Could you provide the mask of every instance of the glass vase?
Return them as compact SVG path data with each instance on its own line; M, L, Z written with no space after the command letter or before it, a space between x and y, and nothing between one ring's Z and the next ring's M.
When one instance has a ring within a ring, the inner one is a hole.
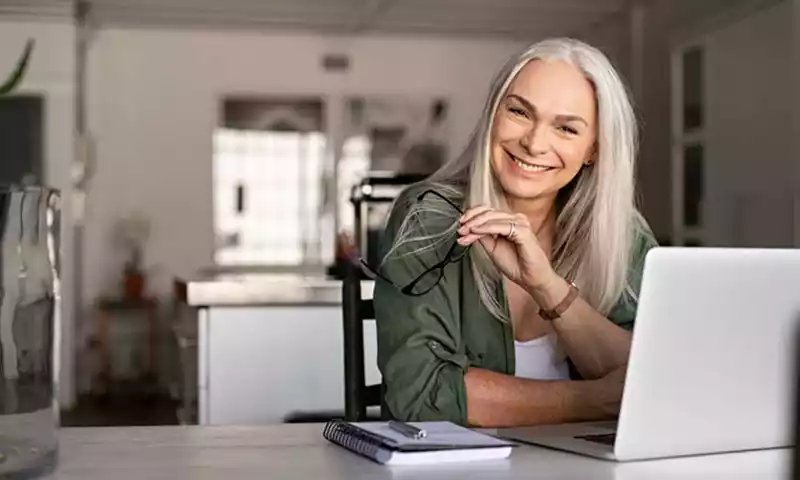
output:
M54 471L57 463L59 412L57 401L57 387L60 339L60 229L61 217L59 192L45 187L0 186L0 273L0 370L3 374L0 383L0 478L32 478Z

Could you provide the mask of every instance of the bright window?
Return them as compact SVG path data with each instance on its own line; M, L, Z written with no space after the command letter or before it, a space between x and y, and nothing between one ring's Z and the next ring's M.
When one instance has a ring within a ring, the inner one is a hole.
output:
M325 136L320 132L274 131L227 129L217 129L214 138L214 224L217 241L215 260L218 265L255 266L297 266L323 263L324 248L322 240L327 218L320 209L322 192L321 174L326 152Z

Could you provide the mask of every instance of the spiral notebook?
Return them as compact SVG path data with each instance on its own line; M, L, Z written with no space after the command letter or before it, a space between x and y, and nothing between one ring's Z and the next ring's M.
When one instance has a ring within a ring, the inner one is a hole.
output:
M427 436L422 439L414 439L390 429L387 422L348 422L341 420L330 420L325 427L322 435L331 442L384 465L411 465L432 464L500 459L508 457L515 443L462 427L450 422L414 422L410 424L427 431Z

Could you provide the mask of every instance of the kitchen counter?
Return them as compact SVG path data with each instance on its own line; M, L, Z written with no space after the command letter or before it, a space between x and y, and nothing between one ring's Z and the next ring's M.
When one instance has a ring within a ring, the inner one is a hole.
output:
M342 280L320 275L303 275L287 273L264 274L254 273L243 274L233 273L218 273L178 282L185 288L186 304L195 307L277 305L341 305L341 296ZM363 280L362 285L362 297L371 299L374 286L373 280Z
M344 411L343 358L342 280L311 273L217 272L201 273L189 281L176 281L176 292L182 299L186 328L178 340L187 346L182 352L185 390L184 417L208 425L257 424L279 424L289 419L326 412ZM377 342L375 321L364 321L365 377L369 384L380 384L381 376L377 366ZM374 281L363 280L362 297L372 298Z

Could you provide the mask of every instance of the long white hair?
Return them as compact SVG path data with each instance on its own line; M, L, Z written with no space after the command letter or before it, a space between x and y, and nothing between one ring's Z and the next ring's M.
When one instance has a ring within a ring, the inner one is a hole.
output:
M556 38L537 42L508 61L495 78L479 122L465 151L424 181L441 192L459 199L466 208L483 204L499 209L507 209L505 196L491 168L491 133L497 109L511 83L521 69L532 60L562 60L570 63L580 70L591 83L595 92L598 116L596 159L592 166L583 168L572 182L559 192L556 225L551 261L557 273L579 286L583 298L604 315L626 294L633 296L628 270L635 238L643 232L649 235L649 231L635 204L634 165L637 147L637 124L625 85L605 55L595 48L574 39ZM419 219L453 217L452 208L429 195L425 201L412 203L385 258L402 247L411 244L422 245L409 250L414 253L437 247L453 237L457 223L451 223L444 229L429 234L430 226ZM497 319L508 320L503 300L497 297L502 276L479 246L469 255L481 300L486 307Z

